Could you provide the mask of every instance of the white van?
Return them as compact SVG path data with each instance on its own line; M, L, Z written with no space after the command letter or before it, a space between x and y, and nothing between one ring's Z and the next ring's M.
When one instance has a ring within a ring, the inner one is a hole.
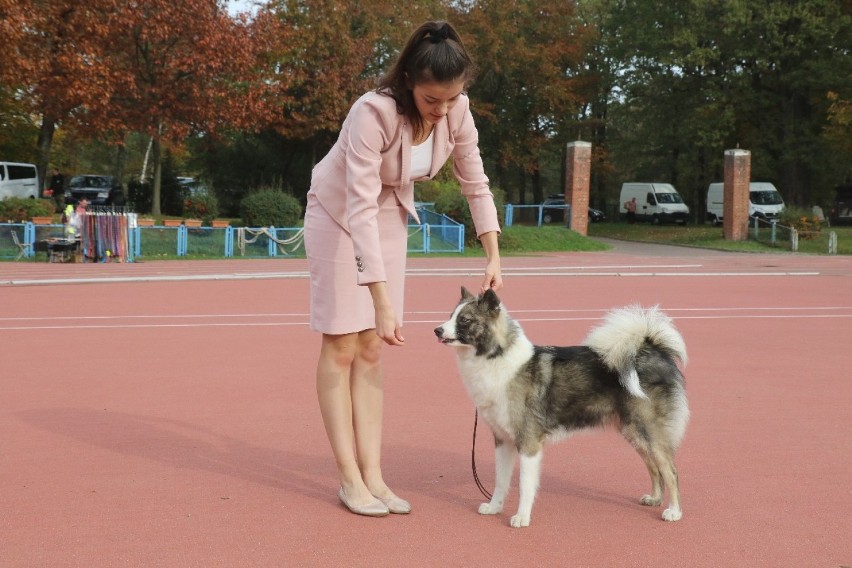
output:
M776 219L783 212L785 205L780 193L772 183L766 182L751 182L749 186L749 217L759 217L767 219ZM722 224L724 214L724 183L718 182L709 184L707 195L707 220L715 224Z
M670 183L648 183L632 182L622 184L620 198L619 211L622 217L626 215L625 203L634 198L636 199L636 221L647 221L657 224L671 222L686 224L689 218L689 209L677 191Z
M0 199L4 199L12 197L27 198L35 198L39 197L39 190L40 186L38 178L36 166L32 164L9 162L0 162Z

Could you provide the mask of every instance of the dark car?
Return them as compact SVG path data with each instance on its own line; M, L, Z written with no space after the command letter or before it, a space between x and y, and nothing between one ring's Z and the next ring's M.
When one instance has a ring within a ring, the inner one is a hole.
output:
M70 178L65 190L65 203L74 204L85 198L91 205L125 205L125 198L121 185L115 177L99 175L78 175Z
M555 221L564 221L566 210L570 210L570 205L566 204L565 199L563 194L555 194L548 197L542 204L543 208L542 213L542 223L546 224ZM589 222L600 222L606 219L604 212L594 208L589 207L588 212Z

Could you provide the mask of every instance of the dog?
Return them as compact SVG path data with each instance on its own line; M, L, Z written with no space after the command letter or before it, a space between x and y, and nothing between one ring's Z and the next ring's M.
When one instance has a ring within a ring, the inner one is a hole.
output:
M679 521L682 515L674 454L683 437L689 417L684 378L677 364L687 365L686 343L669 318L655 306L647 310L635 305L609 312L600 325L592 329L582 345L563 347L533 345L492 289L476 297L462 286L460 299L449 320L433 330L440 342L453 348L463 384L482 418L493 431L496 449L495 489L490 501L479 506L479 514L494 515L502 512L517 456L520 455L519 498L518 511L510 520L511 527L528 527L539 482L544 442L555 442L583 429L608 426L616 427L643 459L651 478L651 493L640 498L641 505L661 506L666 489L670 500L661 517L666 521Z

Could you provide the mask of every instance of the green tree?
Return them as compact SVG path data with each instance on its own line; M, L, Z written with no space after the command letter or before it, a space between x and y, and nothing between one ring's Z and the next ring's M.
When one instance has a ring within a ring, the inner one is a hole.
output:
M776 182L789 201L801 204L812 203L829 184L827 180L837 168L838 160L848 160L848 154L839 157L827 144L823 133L829 105L827 94L833 87L849 93L850 46L850 13L833 0L809 0L796 2L679 0L662 5L601 0L601 39L619 63L613 88L618 94L618 104L610 108L608 141L623 179L640 176L674 182L699 213L703 202L703 190L709 182L721 180L724 149L740 147L752 151L752 178Z

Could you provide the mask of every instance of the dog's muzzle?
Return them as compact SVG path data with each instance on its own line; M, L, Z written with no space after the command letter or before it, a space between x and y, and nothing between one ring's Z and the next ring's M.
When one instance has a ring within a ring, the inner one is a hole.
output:
M454 338L449 337L445 337L444 330L443 326L440 326L436 328L435 327L434 332L438 339L440 343L446 344L454 341Z

